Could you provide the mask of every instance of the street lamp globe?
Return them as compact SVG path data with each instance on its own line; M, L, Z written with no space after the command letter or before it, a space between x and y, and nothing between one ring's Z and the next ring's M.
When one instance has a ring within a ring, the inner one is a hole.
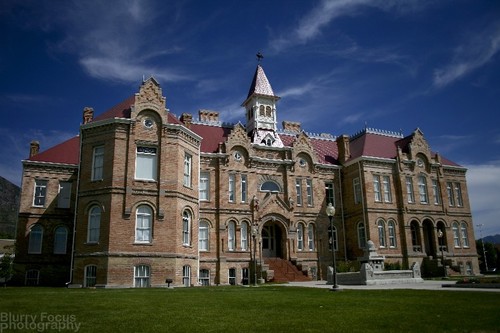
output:
M326 208L326 213L329 219L330 225L330 229L331 233L330 236L331 241L332 261L332 273L333 281L331 291L336 291L340 290L338 287L337 282L336 265L335 250L335 246L333 221L333 217L335 214L335 208L332 203L328 203L327 207Z

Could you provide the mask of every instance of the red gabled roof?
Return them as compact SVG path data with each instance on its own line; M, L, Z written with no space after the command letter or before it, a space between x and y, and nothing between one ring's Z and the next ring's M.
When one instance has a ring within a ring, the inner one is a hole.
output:
M310 138L311 143L315 152L319 163L326 164L339 164L338 159L338 151L337 144L334 140L326 139ZM296 135L290 134L285 134L281 133L280 137L284 145L288 147L292 147L293 143L296 139Z
M135 102L135 97L134 95L129 97L120 103L111 108L93 119L93 121L98 121L107 119L118 118L130 118L131 108L131 107Z
M44 162L57 163L78 165L79 161L80 141L78 135L72 138L42 152L33 156L28 159L29 161Z
M218 144L226 141L228 136L232 130L232 128L225 127L219 126L214 126L199 124L190 124L190 130L191 130L203 138L201 144L201 152L206 153L214 153L218 151Z

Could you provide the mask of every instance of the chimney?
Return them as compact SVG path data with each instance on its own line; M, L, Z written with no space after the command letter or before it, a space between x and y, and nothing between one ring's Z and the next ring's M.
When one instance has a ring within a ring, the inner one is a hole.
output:
M349 136L344 134L344 135L339 136L336 141L337 142L338 150L338 159L341 163L345 163L350 157L350 149Z
M283 121L282 124L284 131L286 131L300 133L301 129L301 123L299 122Z
M190 128L192 121L192 115L188 113L183 113L180 118L180 121L184 123L184 125L188 128Z
M38 154L39 153L40 145L38 141L33 140L30 144L30 149L29 158L33 157L33 156Z
M199 121L202 122L218 122L219 120L219 113L215 111L206 110L202 109L203 110L199 110Z
M92 121L93 120L94 112L93 108L89 107L85 107L83 111L83 124L86 124Z

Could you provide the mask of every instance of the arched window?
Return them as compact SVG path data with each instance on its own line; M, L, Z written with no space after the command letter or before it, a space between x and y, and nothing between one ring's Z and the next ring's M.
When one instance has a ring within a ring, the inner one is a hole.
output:
M417 222L416 221L412 221L410 225L411 236L412 238L412 243L413 251L416 252L421 252L420 237L420 228Z
M260 191L267 192L281 192L281 188L280 187L276 182L269 180L261 184Z
M228 250L230 251L234 251L235 249L235 234L236 226L234 221L230 221L228 224L227 230L228 232Z
M385 225L384 221L380 220L378 222L378 228L379 242L379 246L382 247L386 247L386 238L385 229Z
M366 239L365 226L363 222L359 222L357 226L358 244L359 248L363 248L362 249L366 248Z
M260 105L259 110L259 116L265 116L265 107L262 105Z
M334 225L332 230L332 226L329 226L328 230L329 240L329 249L331 252L332 248L332 243L335 250L336 252L338 249L338 241L337 230L335 226Z
M67 239L68 231L66 227L64 226L60 226L55 229L54 238L54 254L66 254L67 250Z
M136 224L135 241L139 243L150 243L152 240L152 209L146 205L142 205L137 208L136 213Z
M32 226L30 230L29 237L28 253L31 254L40 254L42 251L43 229L44 228L40 225L36 224L37 225Z
M304 238L303 240L304 234L304 227L302 223L300 223L298 224L297 233L297 249L300 251L302 251L304 247Z
M391 220L391 221L388 222L388 227L389 243L389 247L394 248L397 246L396 236L395 223L395 222Z
M463 247L469 247L469 243L467 230L467 226L465 222L462 222L461 225L461 238Z
M313 224L309 224L308 227L308 247L310 251L313 251L314 249L314 226Z
M272 117L272 110L270 106L266 106L266 117Z
M100 207L96 205L92 207L91 207L89 211L88 222L87 243L95 243L99 242L100 232L101 210L102 212L101 207Z
M245 222L244 221L241 225L241 231L240 229L241 237L240 236L241 243L241 250L244 251L248 250L248 224Z
M199 226L199 238L198 236L199 242L199 250L202 251L208 251L209 247L209 226L208 222L204 221L200 221Z
M460 248L460 242L459 227L457 222L454 222L452 225L453 234L454 240L454 247L458 248L459 246Z
M183 245L190 245L191 236L190 232L191 228L191 213L187 210L185 210L183 214L182 234L182 239Z

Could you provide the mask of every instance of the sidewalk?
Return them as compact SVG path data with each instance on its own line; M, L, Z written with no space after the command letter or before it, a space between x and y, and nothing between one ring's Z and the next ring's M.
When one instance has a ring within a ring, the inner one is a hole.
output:
M384 290L405 289L428 290L436 290L459 291L477 291L496 292L500 292L500 288L472 288L450 287L455 284L455 281L447 281L425 280L421 283L405 284L367 285L339 285L339 290ZM290 282L287 284L283 284L283 286L294 286L303 287L322 288L327 289L333 287L325 281L308 281L306 282ZM444 284L448 287L443 287Z

